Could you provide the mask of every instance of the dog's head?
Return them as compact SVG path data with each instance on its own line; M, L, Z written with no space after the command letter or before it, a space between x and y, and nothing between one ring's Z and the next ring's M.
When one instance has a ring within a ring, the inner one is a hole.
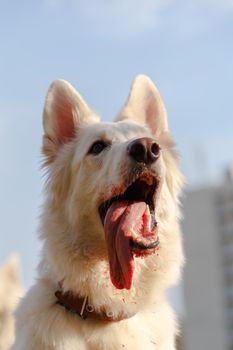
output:
M50 231L58 232L42 233L50 243L50 249L55 251L54 258L66 249L70 260L72 256L82 258L89 267L101 260L109 262L111 281L117 289L131 289L135 261L140 257L148 258L166 253L167 249L166 236L172 235L172 230L177 231L178 199L182 179L177 166L177 158L173 150L173 143L169 132L165 107L158 91L148 77L138 76L134 82L127 102L114 123L100 123L99 117L93 113L75 89L66 81L55 81L49 89L44 111L44 132L43 151L49 172L47 210L45 217L46 227L50 227ZM59 271L64 270L61 264Z

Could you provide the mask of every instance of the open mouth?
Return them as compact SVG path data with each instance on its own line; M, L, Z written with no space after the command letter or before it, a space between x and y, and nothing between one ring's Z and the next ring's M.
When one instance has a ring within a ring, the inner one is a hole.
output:
M134 263L134 257L142 257L153 254L159 248L159 239L157 233L156 208L155 207L157 190L159 185L159 179L149 172L143 173L127 186L124 191L102 203L99 208L100 217L104 227L106 243L107 243L111 279L116 288L121 289L125 288L130 289L132 282Z

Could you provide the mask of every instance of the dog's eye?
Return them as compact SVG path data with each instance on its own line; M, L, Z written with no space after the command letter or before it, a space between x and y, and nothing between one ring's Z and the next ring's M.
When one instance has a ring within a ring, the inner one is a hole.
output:
M91 154L96 155L102 152L108 145L107 143L101 140L94 142L90 148L88 153Z

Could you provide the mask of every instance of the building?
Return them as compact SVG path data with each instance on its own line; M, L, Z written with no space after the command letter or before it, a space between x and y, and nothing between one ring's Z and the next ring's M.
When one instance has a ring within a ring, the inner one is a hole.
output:
M184 327L183 331L184 335L184 342L183 346L184 350L233 350L233 188L232 173L228 171L228 181L221 186L209 187L191 191L187 193L183 203L184 209L184 220L183 224L184 240L184 244L186 259L186 265L184 273L184 292L185 312Z

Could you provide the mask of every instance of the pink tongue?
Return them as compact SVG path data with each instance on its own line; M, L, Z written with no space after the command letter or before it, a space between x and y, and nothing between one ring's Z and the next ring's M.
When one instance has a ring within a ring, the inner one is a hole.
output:
M110 207L107 212L104 223L105 238L107 243L108 253L110 268L110 275L112 282L117 289L129 289L131 288L133 273L133 255L130 247L131 229L137 227L139 230L143 225L143 219L145 214L146 206L146 202L138 202L130 203L124 201L120 202L114 202Z

